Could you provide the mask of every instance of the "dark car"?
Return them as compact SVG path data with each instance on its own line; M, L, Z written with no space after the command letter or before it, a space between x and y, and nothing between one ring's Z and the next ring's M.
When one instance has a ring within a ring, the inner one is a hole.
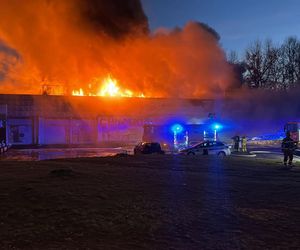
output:
M159 143L151 142L153 143L143 142L141 143L139 143L134 149L134 153L135 155L140 154L165 154L165 152L161 149L161 145Z

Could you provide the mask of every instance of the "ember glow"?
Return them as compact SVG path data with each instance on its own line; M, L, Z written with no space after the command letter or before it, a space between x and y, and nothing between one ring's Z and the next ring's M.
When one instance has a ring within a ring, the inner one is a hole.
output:
M88 85L88 90L85 92L82 88L75 90L72 91L72 95L75 96L92 96L111 97L135 97L144 98L145 96L143 93L137 94L127 89L122 89L119 84L118 81L110 76L108 76L101 81L99 78L95 78L92 83ZM93 86L100 86L100 88L97 92L93 92L93 89L98 89Z

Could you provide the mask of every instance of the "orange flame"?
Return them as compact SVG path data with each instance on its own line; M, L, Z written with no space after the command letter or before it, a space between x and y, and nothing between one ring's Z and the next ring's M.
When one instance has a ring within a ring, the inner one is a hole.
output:
M73 90L72 93L73 96L84 96L84 93L82 89L81 88L78 90Z
M97 93L93 93L92 89L91 91L92 85L99 84L99 78L95 78L93 81L93 84L89 84L89 91L85 92L82 88L75 90L72 91L72 95L75 96L91 96L112 97L135 97L144 98L145 96L143 93L137 94L130 90L126 89L121 89L119 86L118 81L110 76L109 76L100 81L101 83L100 89Z

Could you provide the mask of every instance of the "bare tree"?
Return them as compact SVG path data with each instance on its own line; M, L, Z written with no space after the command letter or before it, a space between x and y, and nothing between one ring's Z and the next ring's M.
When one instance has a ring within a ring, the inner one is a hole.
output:
M253 45L246 50L245 59L246 71L245 75L245 79L249 87L257 88L261 86L262 82L262 66L263 58L261 44L258 40Z
M245 69L244 62L239 59L239 56L237 52L232 50L227 55L227 60L232 69L233 74L234 76L234 80L235 80L233 85L232 88L239 87L244 83L244 79L243 75L245 71Z
M227 61L231 64L236 64L240 63L238 53L236 51L232 50L227 54Z
M270 39L265 42L264 53L264 59L265 57L264 64L264 87L266 88L273 89L277 90L282 88L281 83L281 71L279 62L281 53L280 48L275 47Z
M280 50L273 45L271 40L267 40L264 45L259 41L257 41L251 46L246 50L245 61L245 66L246 70L244 76L246 83L252 88L268 88L277 89L277 86L280 79L280 76L278 72L278 65Z
M281 49L281 56L282 78L282 83L288 86L292 86L296 83L299 83L300 77L300 43L298 39L294 37L289 37L282 46Z

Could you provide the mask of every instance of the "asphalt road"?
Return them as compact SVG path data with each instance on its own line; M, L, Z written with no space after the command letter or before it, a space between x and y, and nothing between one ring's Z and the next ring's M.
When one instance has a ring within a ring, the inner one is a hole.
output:
M280 148L276 147L262 147L258 148L252 148L249 152L256 155L256 158L271 159L277 160L281 162L282 162L283 158L283 153L282 153ZM300 162L300 150L296 150L294 156L294 162Z

